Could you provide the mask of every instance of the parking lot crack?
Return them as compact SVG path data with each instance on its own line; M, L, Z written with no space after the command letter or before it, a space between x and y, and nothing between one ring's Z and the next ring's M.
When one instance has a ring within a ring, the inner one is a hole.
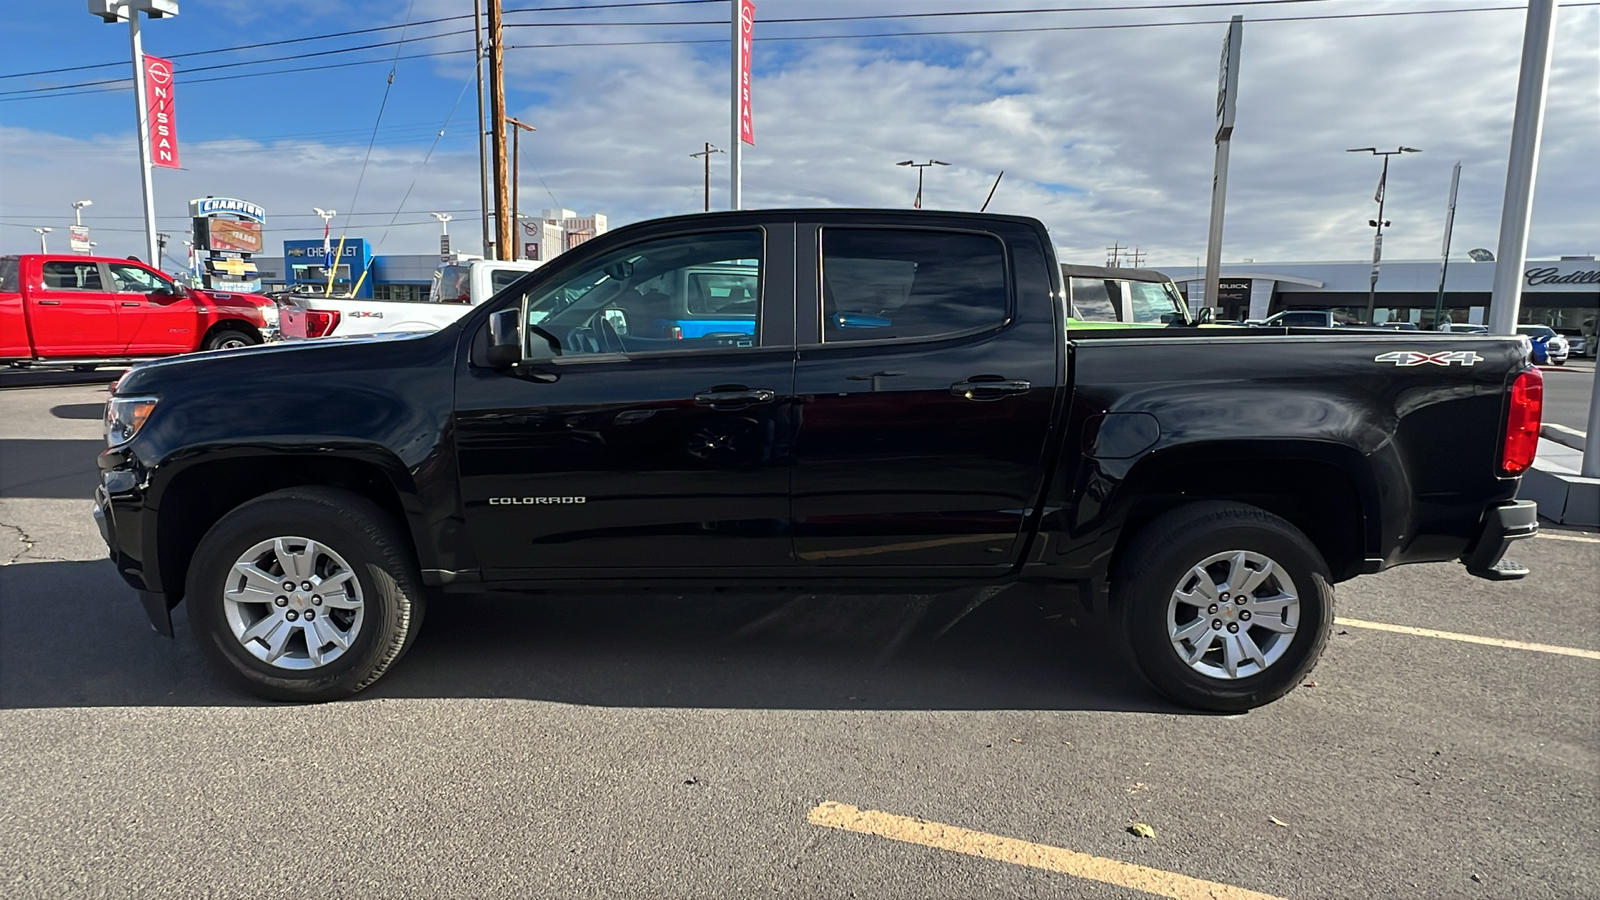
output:
M22 527L8 523L0 522L0 529L8 530L15 533L18 547L9 553L8 557L1 565L10 565L19 561L33 549L35 543Z

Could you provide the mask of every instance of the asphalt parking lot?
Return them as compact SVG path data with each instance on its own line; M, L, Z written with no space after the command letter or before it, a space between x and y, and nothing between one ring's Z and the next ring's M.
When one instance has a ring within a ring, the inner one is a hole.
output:
M1243 716L1198 715L1169 705L1139 682L1100 624L1047 594L1004 592L942 633L951 604L917 597L484 598L438 602L407 660L357 700L318 706L270 705L238 693L203 665L179 608L177 641L157 637L109 562L89 516L103 385L0 390L0 698L0 895L17 898L83 896L371 897L608 896L1361 898L1366 897L1576 898L1600 896L1600 534L1552 527L1513 554L1534 569L1526 581L1492 585L1451 564L1403 568L1339 586L1339 626L1311 680L1282 701Z

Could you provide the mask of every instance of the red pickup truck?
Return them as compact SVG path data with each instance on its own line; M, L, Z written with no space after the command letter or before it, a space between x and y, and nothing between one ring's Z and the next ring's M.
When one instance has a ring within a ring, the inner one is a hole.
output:
M258 344L276 337L278 324L277 304L265 296L196 290L179 285L160 272L135 260L73 255L26 254L0 257L0 362L19 364L38 362L70 363L81 370L118 360L164 356L200 350L227 349Z

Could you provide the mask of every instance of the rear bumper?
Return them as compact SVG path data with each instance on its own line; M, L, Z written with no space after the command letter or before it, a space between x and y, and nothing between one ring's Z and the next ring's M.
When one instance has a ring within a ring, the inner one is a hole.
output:
M1528 572L1526 568L1504 559L1505 553L1513 542L1535 536L1538 531L1537 508L1535 502L1528 500L1517 500L1493 506L1487 511L1481 533L1470 551L1462 559L1470 574L1492 580L1510 580L1523 577Z

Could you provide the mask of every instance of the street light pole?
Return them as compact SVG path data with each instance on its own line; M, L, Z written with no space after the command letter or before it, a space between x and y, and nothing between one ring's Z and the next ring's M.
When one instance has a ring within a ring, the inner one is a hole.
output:
M81 214L81 209L93 205L91 200L86 199L72 202L71 205L75 214L75 225L82 227Z
M48 251L45 236L53 230L49 227L35 227L33 230L40 235L41 247L40 254L48 254Z
M691 154L691 158L704 157L704 211L709 211L710 176L710 160L712 154L726 152L715 147L708 142L704 142L704 151Z
M1393 151L1380 151L1372 147L1351 149L1346 152L1369 152L1374 155L1383 157L1382 171L1375 196L1375 200L1378 204L1378 216L1368 224L1376 229L1372 267L1369 282L1369 297L1365 319L1366 324L1372 324L1375 312L1375 289L1379 277L1382 246L1382 229L1391 223L1383 218L1383 213L1386 196L1386 182L1389 157L1409 152L1422 152L1415 148L1401 146Z
M913 208L920 210L922 206L923 190L923 170L932 166L949 166L949 163L931 159L927 162L919 164L909 160L896 163L897 166L917 168L918 174L918 186Z
M145 63L140 26L140 11L153 18L178 15L178 0L89 0L89 11L109 25L125 19L129 23L134 87L136 103L136 131L138 140L147 250L152 265L159 265L159 249L154 207L150 134L147 99Z

